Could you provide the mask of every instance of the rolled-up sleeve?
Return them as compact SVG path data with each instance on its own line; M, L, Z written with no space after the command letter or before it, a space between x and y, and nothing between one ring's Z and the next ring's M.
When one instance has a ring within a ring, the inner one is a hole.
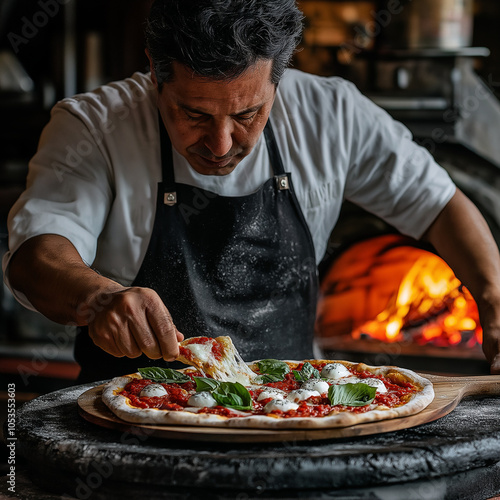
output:
M91 265L95 257L98 237L104 226L113 196L111 173L105 154L99 141L99 134L92 130L78 117L72 114L62 103L54 108L50 121L44 129L40 139L38 150L29 165L26 189L11 209L8 219L9 241L9 250L3 258L4 280L19 301L28 307L32 308L26 299L9 286L8 267L11 257L24 242L33 237L43 234L55 234L67 238L76 248L84 262Z
M414 142L410 132L405 126L394 120L384 111L376 106L368 99L362 96L353 87L352 91L357 94L357 105L353 110L353 124L351 130L351 162L344 192L345 198L357 204L388 222L404 234L417 238L421 237L455 193L456 187L445 170L437 164L427 150Z

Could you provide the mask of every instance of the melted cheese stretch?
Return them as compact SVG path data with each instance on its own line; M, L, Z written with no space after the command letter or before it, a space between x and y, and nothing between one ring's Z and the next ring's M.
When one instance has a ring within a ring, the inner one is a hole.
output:
M230 337L226 336L222 336L199 343L192 343L194 339L188 339L180 344L192 353L193 359L186 359L180 355L178 359L197 368L217 380L225 382L238 382L246 386L251 384L256 375L247 365L243 360L237 351ZM215 358L212 350L213 346L213 342L217 342L221 347L222 355L220 359Z
M215 359L212 353L212 344L189 344L184 347L190 350L193 356L197 359L204 363L209 362Z
M243 385L250 385L252 381L257 375L249 369L247 364L246 364L235 350L231 360L231 354L226 359L224 356L220 363L219 368L217 373L213 373L212 376L217 379L222 381L237 382L241 383Z

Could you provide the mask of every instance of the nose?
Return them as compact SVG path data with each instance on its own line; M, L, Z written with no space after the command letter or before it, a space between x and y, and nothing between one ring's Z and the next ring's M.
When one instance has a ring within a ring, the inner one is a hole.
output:
M211 124L205 136L204 141L205 145L215 157L223 157L231 150L233 143L232 132L233 132L231 123L225 121L223 122L216 122Z

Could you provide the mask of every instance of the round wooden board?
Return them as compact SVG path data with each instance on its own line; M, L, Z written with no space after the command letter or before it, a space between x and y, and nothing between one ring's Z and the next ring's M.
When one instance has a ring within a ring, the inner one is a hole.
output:
M171 439L199 441L220 442L260 443L264 442L305 441L335 439L383 433L404 429L430 422L446 415L452 411L463 397L467 395L500 395L500 375L492 376L462 377L445 377L434 375L420 374L433 382L435 394L433 402L417 415L339 428L314 430L292 429L276 430L187 426L137 424L124 421L113 414L101 400L103 385L95 387L81 394L78 400L79 413L85 420L106 428L143 435Z

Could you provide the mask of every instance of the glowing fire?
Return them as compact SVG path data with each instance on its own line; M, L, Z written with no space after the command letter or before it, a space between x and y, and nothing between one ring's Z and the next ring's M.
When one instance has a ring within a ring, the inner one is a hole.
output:
M387 342L397 342L410 339L418 344L431 343L436 346L462 345L471 346L482 341L482 333L476 304L469 292L460 282L446 263L433 253L414 247L405 246L400 237L389 235L356 245L347 251L349 255L341 256L329 272L323 284L324 299L320 304L319 325L327 323L341 325L341 329L349 325L354 339L366 336ZM339 298L341 310L334 309ZM353 305L348 305L347 296Z
M468 343L473 345L477 342L481 342L482 331L479 325L477 307L468 290L463 287L452 271L443 260L433 254L426 252L413 265L401 283L398 292L385 309L373 320L367 322L353 332L353 337L358 338L363 334L389 342L399 341L403 339L402 330L420 322L425 318L425 323L419 326L419 332L413 337L414 341L420 344L431 342L437 345L456 345L462 341L464 332L475 332L470 337Z

